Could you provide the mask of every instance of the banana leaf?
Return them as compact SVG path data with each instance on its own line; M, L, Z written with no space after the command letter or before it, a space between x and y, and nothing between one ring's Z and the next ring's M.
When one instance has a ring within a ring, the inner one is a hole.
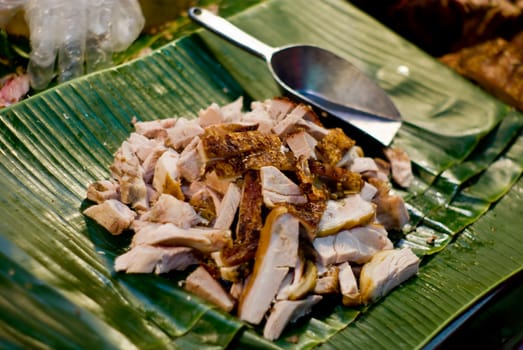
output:
M4 213L0 226L0 346L8 348L181 348L202 346L208 348L311 348L319 345L336 348L422 348L451 321L502 282L523 269L523 243L518 230L523 205L521 116L458 76L345 1L270 0L240 11L231 20L273 46L300 41L322 45L351 60L381 84L393 98L406 120L394 144L406 149L415 161L416 184L403 193L420 224L403 241L418 247L419 255L427 255L418 275L369 308L353 309L327 303L289 329L276 343L265 341L258 330L222 312L178 287L183 274L168 274L164 276L124 275L113 272L113 260L129 244L130 236L111 236L81 214L88 183L108 177L113 153L132 130L132 119L147 120L177 116L191 117L212 102L223 104L242 96L247 100L268 98L280 93L262 62L207 33L188 34L135 61L63 84L0 112L0 204ZM455 178L441 174L457 174L461 163L470 168ZM441 186L442 181L450 182L453 186Z

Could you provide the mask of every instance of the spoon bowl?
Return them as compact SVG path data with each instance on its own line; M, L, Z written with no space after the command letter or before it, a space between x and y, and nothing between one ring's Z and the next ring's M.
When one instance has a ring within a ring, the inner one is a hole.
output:
M401 124L401 116L394 104L384 90L372 80L348 61L325 49L311 45L292 45L275 48L269 46L239 29L224 19L202 8L194 7L188 10L191 19L237 46L265 60L274 78L284 91L302 101L352 125L386 146L390 144Z

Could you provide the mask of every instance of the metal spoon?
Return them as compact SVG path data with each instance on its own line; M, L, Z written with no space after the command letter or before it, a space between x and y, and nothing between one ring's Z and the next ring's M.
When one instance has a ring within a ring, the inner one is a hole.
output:
M384 90L349 62L331 52L316 46L306 45L292 45L274 48L265 44L236 27L226 20L205 9L194 7L189 9L189 17L196 22L235 45L265 60L274 78L284 90L302 101L328 113L356 127L386 146L390 144L401 124L401 115Z

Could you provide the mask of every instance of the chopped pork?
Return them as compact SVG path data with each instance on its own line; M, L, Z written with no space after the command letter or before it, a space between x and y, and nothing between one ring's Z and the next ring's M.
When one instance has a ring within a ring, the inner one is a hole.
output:
M263 331L264 337L270 340L274 340L279 337L287 324L294 322L311 311L312 307L320 301L322 297L318 295L312 295L302 300L296 301L285 300L276 302L267 321Z
M185 279L185 289L216 305L226 312L230 312L235 305L234 300L212 276L203 266L199 266Z
M377 252L386 249L392 249L393 245L387 236L387 232L382 225L375 224L365 226L355 227L349 230L343 230L336 234L324 237L318 237L314 239L313 244L318 254L318 257L325 266L332 264L339 264L348 261L360 264L368 262Z
M172 195L179 199L183 199L183 194L181 188L180 176L177 164L180 155L175 151L171 149L166 150L156 162L152 183L153 188L159 193L171 194Z
M143 245L185 246L207 253L218 251L231 243L230 230L226 229L217 229L202 227L203 228L193 227L184 229L178 227L171 223L160 224L158 223L148 223L140 228L133 237L132 246Z
M213 227L218 228L222 228L226 229L231 227L237 211L240 202L241 196L241 192L237 185L230 183L228 189L223 198L218 208L217 217Z
M140 245L130 249L130 250L116 258L114 267L116 271L124 271L128 273L153 273L160 274L175 270L184 271L187 267L200 263L197 257L194 253L193 249L186 247L166 247L158 246Z
M209 126L223 123L224 120L219 107L215 102L205 109L201 110L198 114L199 118L198 120L201 127L204 128Z
M189 120L185 118L179 118L175 125L167 130L167 135L168 137L166 143L167 145L172 147L176 150L186 147L194 138L204 132L203 128L200 126L197 119Z
M266 220L260 236L260 240L256 254L255 263L253 272L248 281L242 294L239 305L239 317L243 320L255 324L259 324L270 307L271 303L277 292L281 283L290 269L296 266L298 252L299 222L282 207L278 207L271 211Z
M329 200L325 211L318 226L318 235L324 236L336 233L343 229L349 229L356 226L368 224L374 217L375 213L375 206L370 202L366 201L358 194L352 194L340 200Z
M179 158L177 162L178 170L181 177L190 182L196 181L200 179L205 169L205 165L200 156L199 148L201 144L201 140L196 136L187 146L181 153Z
M265 205L269 208L273 208L279 204L284 203L304 204L308 201L306 197L302 192L300 187L293 182L274 166L265 166L260 169L260 173L262 185L262 194Z
M138 211L143 211L149 208L147 189L143 176L144 172L140 162L137 156L133 151L130 143L125 140L115 156L115 160L111 166L111 170L114 178L117 180L120 185L120 197L122 202L129 205Z
M355 306L361 304L361 296L359 290L357 281L353 271L349 263L345 262L345 263L339 265L339 274L338 274L340 289L342 296L342 301L344 305L351 306Z
M119 201L114 199L109 199L100 204L94 205L84 210L83 214L93 219L113 235L118 235L130 227L136 216L136 213Z
M389 148L385 150L386 156L390 162L393 180L400 186L405 188L409 187L413 180L413 176L412 171L410 158L408 156L406 152L401 149L397 148Z
M119 199L120 195L119 194L119 186L116 182L108 180L100 180L89 185L87 192L87 199L100 204L107 200L112 199Z
M290 135L286 138L286 142L296 158L304 157L307 159L311 158L316 160L315 148L318 142L313 136L304 131L300 131Z
M326 129L310 107L281 98L251 103L251 111L242 112L243 100L240 98L225 106L214 104L198 112L198 118L189 120L184 118L139 122L133 120L135 130L117 151L110 169L112 178L93 183L88 187L87 198L96 203L83 212L115 235L126 231L133 234L130 249L115 259L115 270L130 273L165 273L198 265L185 281L185 288L227 312L236 312L240 319L255 325L265 322L263 333L267 339L277 339L289 323L306 314L326 295L349 307L372 302L417 272L418 258L409 250L395 250L386 230L401 230L409 219L404 200L393 192L390 178L403 187L412 177L409 158L398 150L388 154L388 160L366 157L362 149L340 129Z
M363 266L360 276L360 286L362 302L366 304L376 300L385 295L391 290L417 273L419 268L420 259L408 248L393 250L384 250L375 254L370 262Z
M187 202L180 200L169 194L161 194L155 204L145 213L140 218L140 220L148 221L158 223L171 223L180 228L189 228L196 225L204 224L207 222L202 217L198 215L193 207Z

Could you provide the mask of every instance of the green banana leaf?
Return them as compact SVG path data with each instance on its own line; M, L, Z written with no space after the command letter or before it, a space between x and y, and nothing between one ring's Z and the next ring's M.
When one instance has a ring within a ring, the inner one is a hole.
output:
M413 220L412 230L397 243L413 247L424 260L418 275L369 308L353 309L327 303L289 329L275 342L265 341L257 330L222 312L178 287L183 274L168 274L164 276L116 274L112 268L115 257L126 249L130 236L112 236L82 215L87 184L108 177L113 153L132 130L132 119L147 120L177 116L191 117L212 102L223 104L242 96L249 100L268 98L280 94L264 63L206 32L189 33L135 61L63 84L0 112L0 205L4 212L0 225L0 348L165 348L226 347L275 349L282 348L420 348L426 346L444 327L502 282L523 270L523 243L518 224L523 213L523 139L521 132L523 117L463 79L343 0L269 0L250 7L236 7L230 20L272 46L301 42L323 45L350 60L385 87L406 120L393 144L408 151L415 163L416 182L406 191L397 191L406 198Z

